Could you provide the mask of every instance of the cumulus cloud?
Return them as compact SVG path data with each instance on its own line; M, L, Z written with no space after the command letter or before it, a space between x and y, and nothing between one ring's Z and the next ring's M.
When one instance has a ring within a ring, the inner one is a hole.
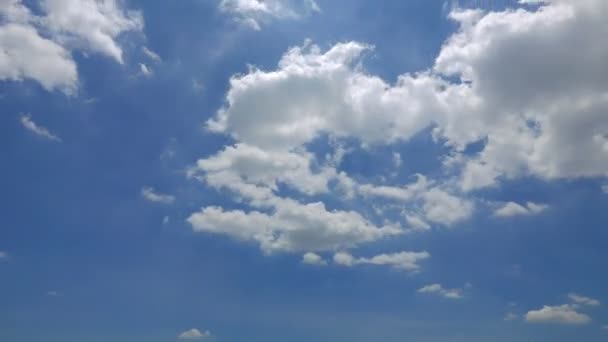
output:
M531 215L538 214L548 209L548 205L543 204L539 204L531 202L526 202L525 206L514 202L509 202L494 211L494 215L501 217L509 217L516 216Z
M244 240L258 242L266 252L277 250L302 252L343 249L405 232L400 222L373 221L360 210L334 210L314 196L338 193L355 208L361 208L361 197L389 201L403 213L403 220L411 229L424 230L433 225L451 226L470 218L475 212L475 190L500 184L504 180L530 176L547 180L608 176L608 160L608 77L604 61L608 59L608 47L598 43L608 32L608 5L602 0L572 1L553 0L539 5L501 11L455 10L449 15L458 25L457 31L446 40L431 68L401 75L392 84L364 70L363 59L374 47L360 42L340 42L324 50L310 42L288 49L271 71L252 67L246 73L232 76L223 107L207 123L208 130L233 137L235 144L198 162L191 174L212 187L225 190L250 209L233 211L217 207L204 208L189 219L195 230L225 234ZM356 141L351 150L406 141L427 129L432 129L433 138L448 149L444 161L456 171L422 183L420 176L413 184L373 184L350 176L340 169L341 148L333 146L332 157L322 162L306 149L310 144L326 136L331 141ZM545 204L512 202L497 210L497 216L530 215L547 209ZM242 1L223 1L224 11L265 12L274 2ZM315 211L324 219L317 223L306 214ZM470 144L480 144L479 153L467 153ZM262 227L251 228L250 219L256 220Z
M247 74L233 77L225 108L208 124L216 131L227 132L241 141L265 148L289 148L302 145L323 133L355 137L367 143L389 143L396 140L405 140L425 128L434 125L436 137L458 151L469 144L483 140L485 144L480 154L465 160L462 172L461 188L467 191L496 184L501 179L531 175L546 179L598 176L606 176L608 168L607 120L603 114L608 107L608 99L605 95L608 81L603 62L608 56L608 49L597 43L608 29L605 19L607 7L604 1L592 0L581 2L552 1L536 9L522 9L487 13L473 10L452 12L451 16L461 27L443 46L432 69L415 74L403 74L393 86L375 76L367 74L358 66L361 56L371 46L355 42L339 43L324 52L314 45L292 48L283 57L275 71L262 71L254 68ZM447 77L461 81L449 82Z
M203 339L208 337L212 334L208 331L205 331L201 332L201 331L195 328L191 329L183 332L178 335L178 339L190 339L188 340L197 339Z
M273 19L285 20L287 19L296 20L315 12L320 12L320 9L314 0L221 0L219 7L220 11L231 14L238 22L255 30L260 30L263 23Z
M418 293L427 294L436 294L449 299L461 299L464 297L462 289L445 289L442 285L438 284L431 284L423 287L417 290Z
M0 80L20 81L30 79L37 81L47 90L58 89L67 94L74 94L78 86L77 68L70 51L76 49L104 54L123 64L123 50L116 40L122 33L142 31L143 21L140 12L125 9L121 0L40 0L41 15L34 15L22 0L1 0L0 5L0 44L3 48L0 54Z
M349 267L366 264L371 265L387 265L399 270L412 272L420 269L418 262L429 258L430 254L426 251L420 252L403 252L388 254L382 254L367 258L363 257L357 258L346 252L335 252L333 259L336 264Z
M151 202L153 202L165 204L170 204L174 202L175 201L175 197L173 195L165 194L157 192L154 188L150 187L145 187L141 189L141 196L145 199Z
M53 141L61 142L60 138L49 131L48 129L37 124L32 120L30 115L20 115L20 122L24 128L38 136Z
M258 211L247 212L240 210L233 210L227 211L219 207L207 207L198 212L191 215L187 220L193 227L195 231L224 234L243 241L256 241L265 253L272 253L278 251L287 251L291 252L332 250L352 247L402 233L400 229L389 225L378 227L373 224L354 211L328 211L322 202L304 204L291 200L274 198L274 212L269 214Z
M121 0L42 0L41 5L42 9L46 12L46 16L42 19L46 28L52 31L58 40L68 45L82 49L103 54L112 58L123 64L123 50L116 40L118 36L130 31L141 31L143 27L143 18L141 12L125 9Z
M591 318L586 314L577 312L575 305L565 304L558 306L550 306L546 305L542 308L538 310L532 310L525 314L525 318L528 323L553 323L575 325L582 325L591 322Z
M2 49L0 53L0 80L21 81L25 79L32 79L37 81L47 90L59 89L67 94L73 94L77 87L78 80L76 64L72 59L70 52L60 45L53 41L42 37L31 25L10 23L0 26L0 45Z
M308 252L303 255L302 259L302 263L312 265L320 265L322 266L327 265L327 261L323 259L320 255L316 254L317 253Z

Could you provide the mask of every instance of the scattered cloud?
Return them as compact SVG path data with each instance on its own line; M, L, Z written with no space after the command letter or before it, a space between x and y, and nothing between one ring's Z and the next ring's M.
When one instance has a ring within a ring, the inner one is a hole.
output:
M314 12L320 12L320 9L314 0L222 0L219 5L220 11L231 14L236 21L254 30L260 30L263 23L272 20L297 20Z
M525 320L529 323L552 323L572 325L582 325L591 322L591 318L587 315L576 311L575 305L567 304L563 304L565 305L553 306L544 305L542 309L529 311L525 316Z
M593 306L599 306L601 303L596 299L591 298L573 293L569 293L571 294L568 294L568 297L573 303L582 305Z
M201 332L201 331L195 328L191 329L183 332L178 335L178 339L191 339L189 340L196 339L204 339L210 336L212 334L208 331L205 331Z
M142 51L148 58L157 63L158 63L162 62L162 58L155 52L149 49L148 47L144 46L143 48L142 46Z
M504 318L505 321L514 321L519 319L519 316L517 314L510 312L506 314Z
M152 75L153 73L152 69L145 64L143 63L139 63L140 69L141 74L148 77Z
M154 188L150 187L144 187L141 191L141 196L145 199L151 202L153 202L165 204L170 204L174 202L176 198L172 195L165 194L157 192Z
M461 299L464 297L462 289L445 289L442 285L438 284L431 284L423 287L417 290L418 293L429 294L436 294L449 299Z
M8 259L9 255L8 253L4 251L0 251L0 261Z
M59 293L57 291L51 290L46 292L47 296L55 297L59 296Z
M24 128L38 136L42 137L49 140L54 141L60 142L61 140L60 138L49 131L48 129L37 124L32 120L30 115L25 114L20 116L20 122Z
M323 259L320 255L316 254L317 253L308 252L303 255L302 259L302 263L312 265L318 265L323 266L327 265L327 261Z
M357 258L346 252L338 252L334 255L333 259L336 264L349 267L366 264L371 265L387 265L399 270L402 270L412 272L417 271L421 268L418 262L429 258L430 254L425 251L421 252L402 252L390 254L382 254L374 256L370 258Z
M494 215L500 217L508 217L529 215L533 215L538 214L548 209L550 207L545 204L539 204L531 202L526 202L525 206L514 202L509 202L494 211Z

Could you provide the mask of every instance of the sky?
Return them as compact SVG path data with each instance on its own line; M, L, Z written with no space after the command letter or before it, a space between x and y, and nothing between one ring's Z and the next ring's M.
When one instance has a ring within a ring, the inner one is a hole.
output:
M606 341L608 337L608 89L607 1L601 0L173 0L0 0L0 340L14 342L152 342L194 340L218 342L378 342L533 342Z

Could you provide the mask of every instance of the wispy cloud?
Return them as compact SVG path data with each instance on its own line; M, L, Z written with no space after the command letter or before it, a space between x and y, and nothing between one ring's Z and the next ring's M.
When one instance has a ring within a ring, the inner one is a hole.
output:
M173 195L165 194L156 191L154 188L150 187L144 187L141 191L141 196L145 199L151 202L161 203L166 204L170 204L174 202L175 201L175 197Z
M61 140L59 137L52 133L46 128L35 123L31 118L30 114L21 114L20 117L20 122L24 128L35 134L48 140L60 142Z
M464 297L462 289L445 289L442 285L438 284L430 284L432 285L427 285L417 290L418 293L431 294L437 294L445 298L452 299L460 299Z
M147 57L156 62L161 62L162 60L160 56L155 52L144 46L142 49L143 52Z

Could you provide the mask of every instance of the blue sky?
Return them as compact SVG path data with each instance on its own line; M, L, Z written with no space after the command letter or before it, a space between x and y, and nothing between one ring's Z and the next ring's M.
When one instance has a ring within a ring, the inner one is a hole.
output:
M608 5L602 0L495 1L241 0L120 1L71 0L0 0L0 145L2 160L0 171L0 341L90 341L143 342L193 340L221 342L304 341L530 342L605 341L608 335L607 293L608 230L608 76L605 66Z

